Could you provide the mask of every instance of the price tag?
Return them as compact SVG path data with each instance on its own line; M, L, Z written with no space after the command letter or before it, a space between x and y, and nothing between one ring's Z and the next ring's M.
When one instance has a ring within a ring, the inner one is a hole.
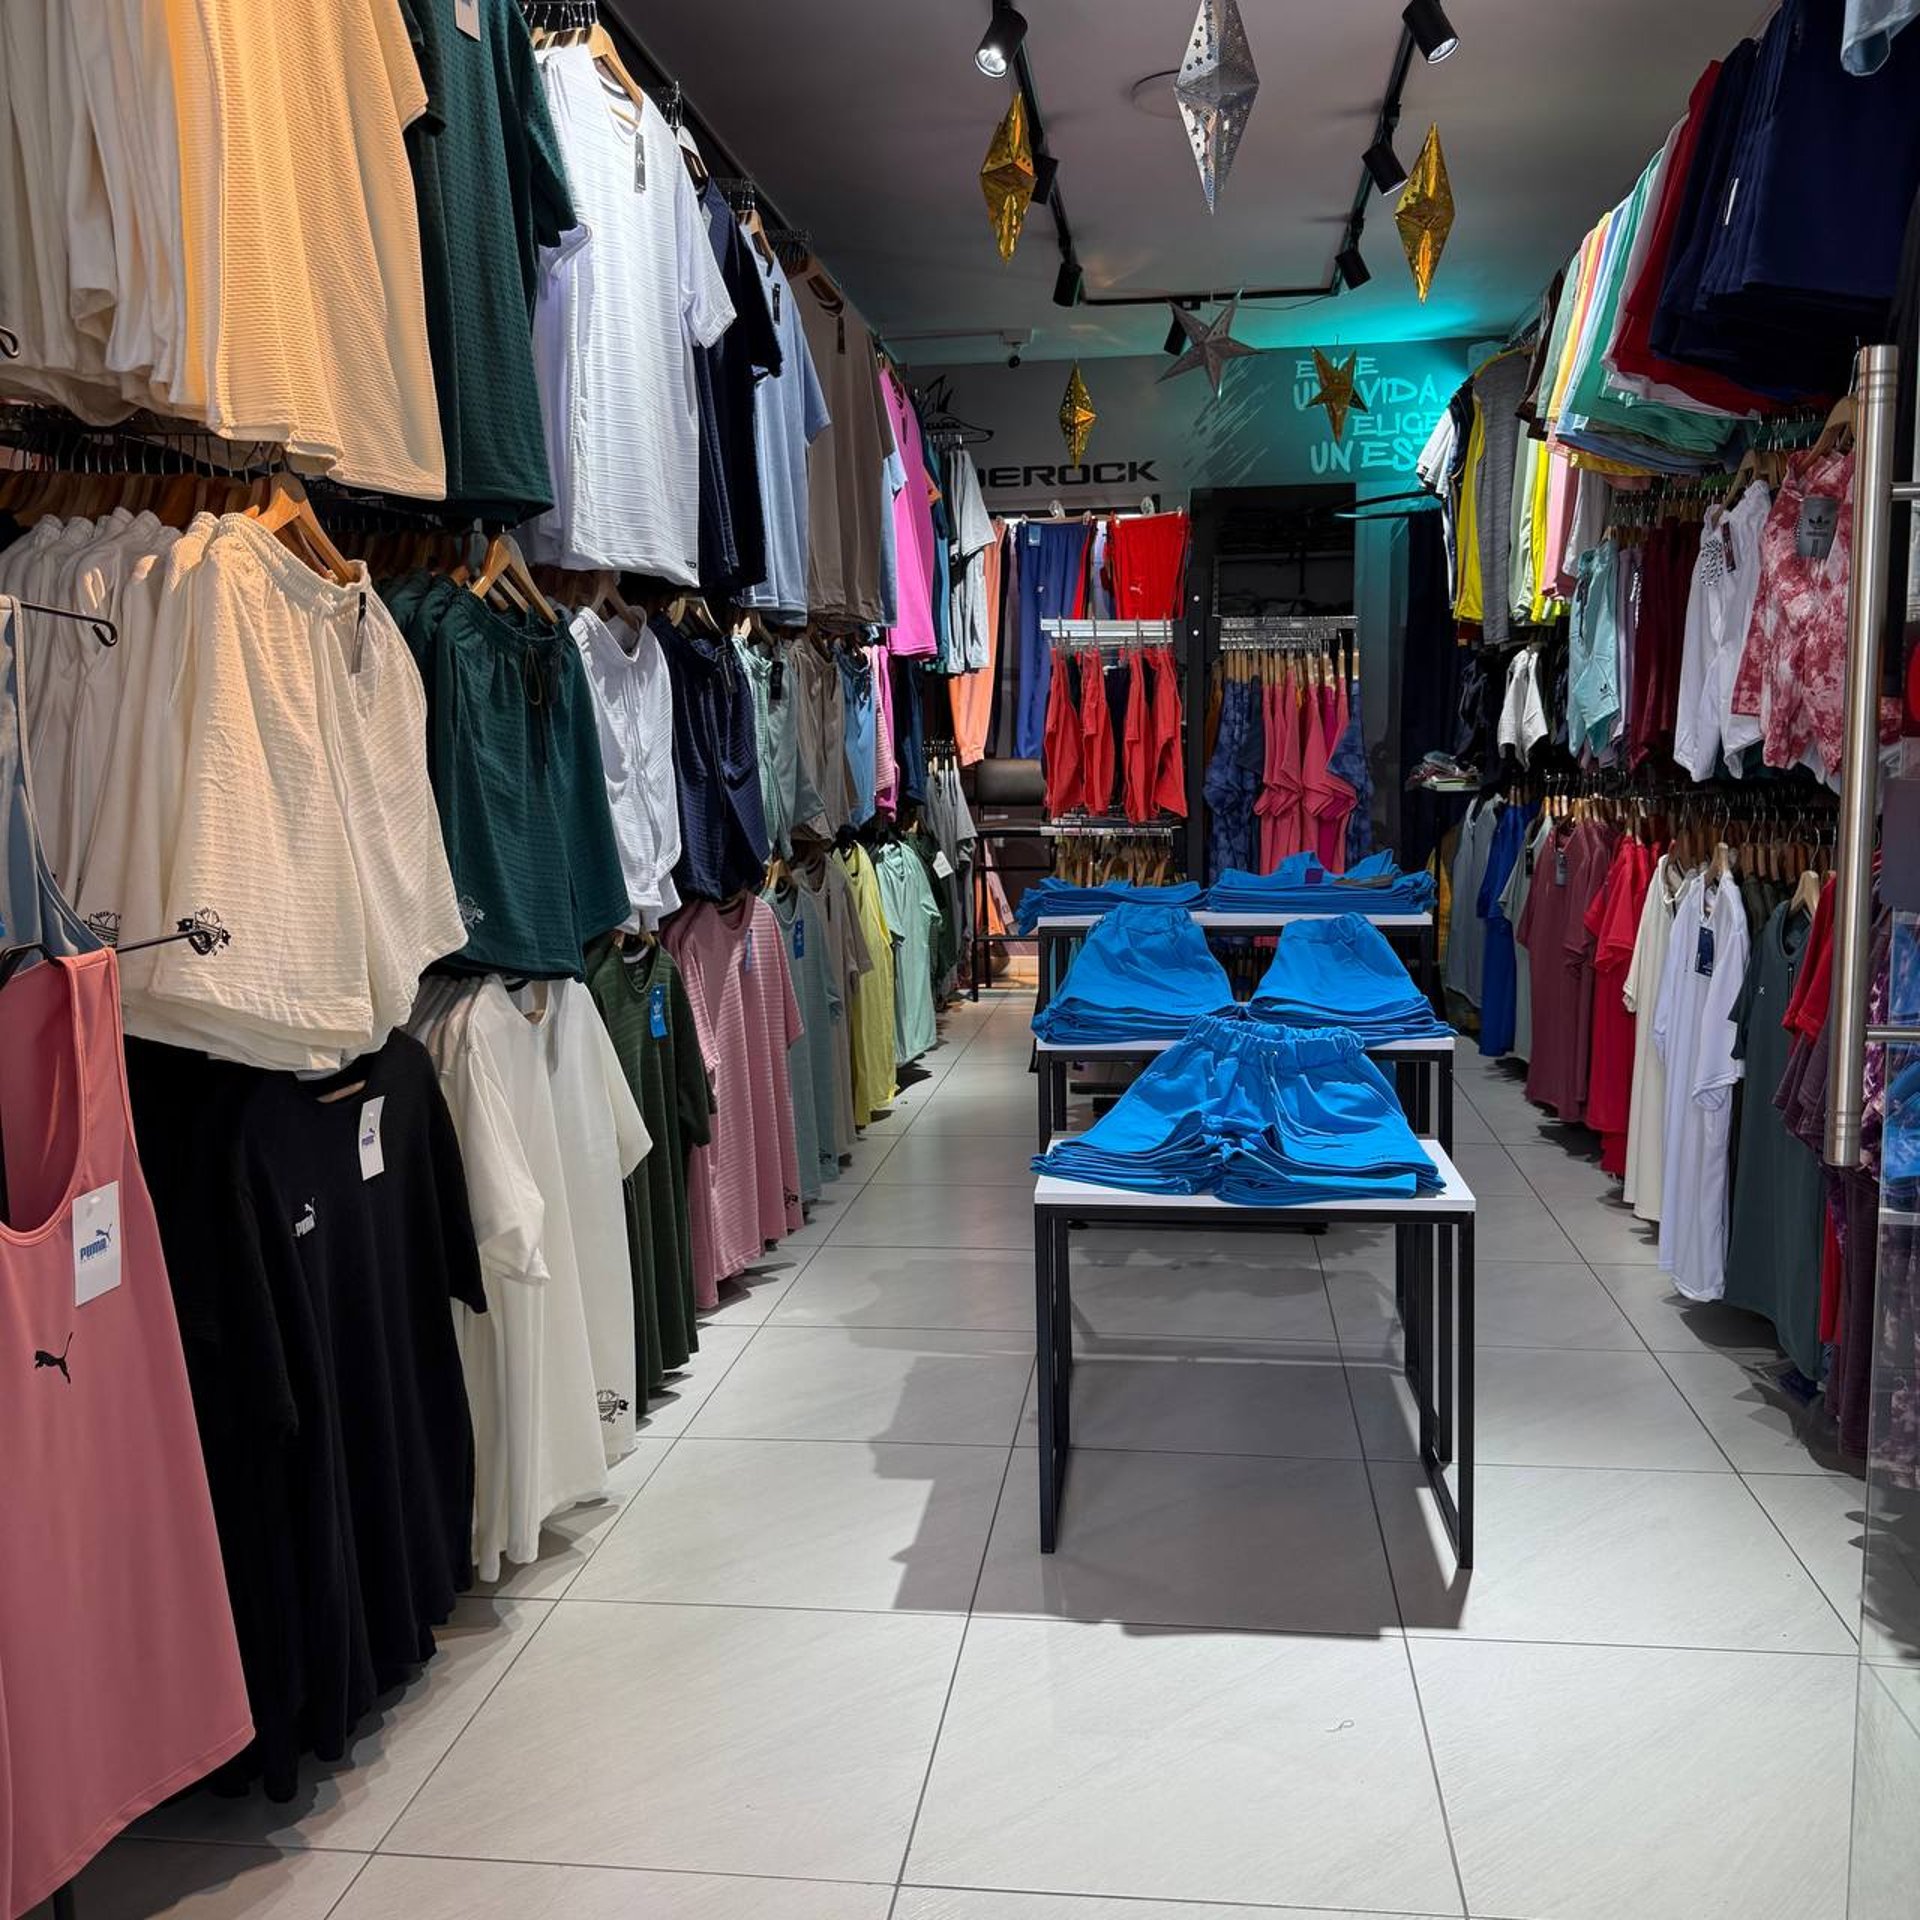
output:
M478 40L482 35L480 8L480 0L455 0L454 11L456 25L459 31L471 38Z
M76 1308L116 1289L121 1282L119 1182L112 1182L77 1198L71 1217L73 1246Z
M1695 966L1696 974L1710 979L1714 973L1715 937L1712 927L1702 926L1698 933Z
M655 1039L665 1039L668 1031L666 1011L666 983L657 983L650 989L649 1002L650 1032Z
M646 145L644 126L635 129L633 148L634 155L633 178L633 189L636 194L644 193L647 185L647 168Z
M1557 850L1555 856L1554 885L1563 888L1567 886L1569 877L1569 866L1567 854L1564 850Z
M381 1130L385 1096L376 1096L363 1103L358 1126L358 1147L363 1181L369 1181L384 1173L384 1162Z
M951 877L955 871L954 864L944 850L938 850L934 858L932 868L936 876L943 879Z
M750 976L754 970L754 931L749 927L745 937L743 953L743 972Z
M792 930L792 951L794 960L798 962L804 960L805 950L805 923L803 918L796 916Z

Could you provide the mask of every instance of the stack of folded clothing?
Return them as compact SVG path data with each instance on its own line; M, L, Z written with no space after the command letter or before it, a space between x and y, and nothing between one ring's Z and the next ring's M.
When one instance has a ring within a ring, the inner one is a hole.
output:
M1048 1043L1112 1044L1182 1036L1195 1019L1234 1006L1229 976L1209 948L1203 932L1185 908L1127 903L1111 909L1088 933L1059 988L1033 1022L1035 1036Z
M1235 869L1224 872L1207 892L1206 909L1222 913L1320 913L1407 914L1431 911L1436 897L1436 884L1430 873L1401 873L1389 852L1372 855L1339 877L1329 872L1312 852L1294 855L1265 876Z
M1259 1018L1290 1028L1336 1027L1356 1032L1369 1047L1395 1041L1445 1039L1453 1031L1438 1018L1380 929L1357 912L1291 925L1278 940L1274 960L1253 994L1252 1009Z
M1132 902L1170 907L1196 908L1203 904L1203 892L1197 883L1185 882L1162 886L1145 886L1116 882L1096 887L1080 887L1048 876L1029 886L1021 896L1016 913L1016 932L1030 935L1042 917L1100 915L1121 904Z
M1086 1133L1062 1140L1032 1162L1036 1171L1075 1181L1161 1194L1213 1193L1235 1204L1277 1207L1367 1198L1410 1198L1439 1188L1432 1161L1413 1135L1390 1085L1364 1053L1359 1036L1337 1029L1303 1032L1265 1026L1241 1010L1203 1018L1151 1066Z

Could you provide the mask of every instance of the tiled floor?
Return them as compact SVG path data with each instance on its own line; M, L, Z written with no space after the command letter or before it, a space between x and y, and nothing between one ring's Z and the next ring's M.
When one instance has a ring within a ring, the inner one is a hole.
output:
M112 1848L81 1882L81 1920L524 1920L1225 1920L1250 1908L1299 1920L1477 1915L1488 1920L1840 1920L1845 1879L1862 1492L1767 1381L1765 1329L1738 1314L1676 1303L1642 1229L1564 1132L1541 1121L1506 1072L1460 1056L1460 1161L1481 1198L1480 1567L1457 1575L1415 1457L1391 1311L1390 1251L1381 1235L1089 1238L1078 1249L1076 1451L1057 1556L1036 1552L1025 998L1010 996L948 1018L944 1044L800 1236L715 1315L681 1389L655 1410L610 1502L556 1525L548 1558L464 1604L429 1675L292 1807L188 1798Z

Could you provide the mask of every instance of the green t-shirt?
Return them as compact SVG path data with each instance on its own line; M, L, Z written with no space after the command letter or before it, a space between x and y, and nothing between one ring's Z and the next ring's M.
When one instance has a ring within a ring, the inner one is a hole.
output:
M817 1199L824 1182L840 1178L836 1084L838 1060L850 1047L844 999L834 979L833 940L819 900L798 886L770 887L763 894L786 938L793 988L802 1015L803 1033L790 1049L790 1076L802 1194L806 1201Z
M530 336L541 254L577 226L567 174L525 21L513 0L474 0L478 38L460 29L457 0L400 0L428 96L428 111L407 130L420 229L427 324L445 448L448 506L495 521L518 522L555 503Z
M895 1054L899 1065L916 1059L936 1045L937 1029L932 980L932 945L940 917L926 869L916 854L902 842L883 849L878 865L884 913L896 943L895 1017Z
M608 940L588 957L588 984L654 1146L625 1184L629 1248L633 1266L638 1375L649 1393L659 1390L665 1373L684 1366L697 1345L694 1276L687 1195L689 1149L710 1142L711 1091L684 982L673 957L658 943L632 960Z

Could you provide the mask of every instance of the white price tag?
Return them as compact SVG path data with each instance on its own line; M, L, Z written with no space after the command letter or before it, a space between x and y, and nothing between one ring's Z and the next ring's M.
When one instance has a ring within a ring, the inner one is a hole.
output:
M363 1181L368 1181L382 1174L384 1170L381 1130L384 1095L364 1101L361 1111L358 1132L359 1154Z
M458 29L469 37L478 40L481 36L480 0L454 0L455 22Z
M936 877L943 879L953 876L955 870L954 865L944 850L937 851L932 864L932 869Z
M73 1240L76 1308L116 1289L121 1281L119 1183L113 1181L78 1198L70 1215Z

